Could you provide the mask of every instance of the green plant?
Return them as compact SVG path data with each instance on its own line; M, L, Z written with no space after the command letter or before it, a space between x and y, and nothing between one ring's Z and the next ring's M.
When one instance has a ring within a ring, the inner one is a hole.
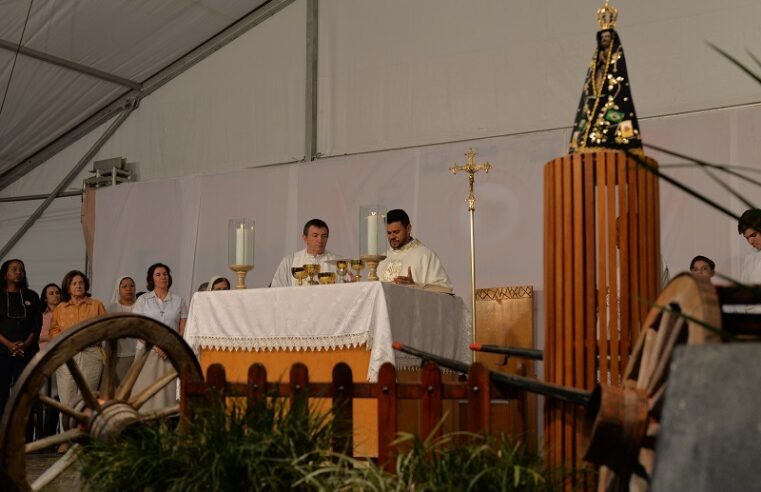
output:
M310 411L304 401L289 407L283 400L272 398L248 412L218 404L197 413L193 421L179 433L175 422L169 421L134 426L112 442L92 442L83 448L79 461L85 489L94 492L129 491L232 491L239 492L260 490L371 491L434 491L443 490L514 491L550 491L559 488L560 471L546 469L538 456L507 440L473 434L449 434L437 439L424 440L409 434L402 435L396 443L409 450L398 455L397 474L388 474L372 461L357 459L329 450L336 432L328 414Z
M79 459L83 479L87 490L95 492L117 491L212 491L285 490L300 479L305 470L310 470L323 462L334 433L326 415L307 411L305 404L298 404L289 412L284 400L272 399L247 412L217 404L197 412L192 422L179 433L175 422L165 421L153 424L137 425L112 442L93 442L85 447Z

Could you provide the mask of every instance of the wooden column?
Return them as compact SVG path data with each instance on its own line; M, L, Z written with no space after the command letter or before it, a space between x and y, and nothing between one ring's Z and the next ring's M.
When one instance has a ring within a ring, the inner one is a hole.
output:
M549 382L591 390L597 381L615 385L620 382L642 320L659 291L661 266L660 253L658 179L620 151L601 151L566 155L545 164L544 230L545 263L545 379ZM583 412L577 406L545 399L545 432L546 450L549 464L580 465L584 449L582 434ZM646 158L652 166L658 165L654 160Z

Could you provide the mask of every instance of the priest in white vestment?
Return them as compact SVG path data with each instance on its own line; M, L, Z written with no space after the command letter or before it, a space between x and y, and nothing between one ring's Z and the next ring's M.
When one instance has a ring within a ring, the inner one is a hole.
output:
M312 219L303 226L303 240L306 247L283 258L278 266L271 283L271 287L296 286L297 282L291 271L291 267L300 267L306 264L320 264L320 272L336 272L336 266L326 261L340 259L339 256L326 250L329 233L329 229L326 223L319 219Z
M761 284L761 209L749 209L742 214L738 225L738 231L755 251L743 258L741 277L740 279L743 284ZM744 310L749 313L757 313L761 312L758 306L752 305L748 305Z
M382 281L393 282L398 284L413 285L426 289L452 293L452 284L436 253L411 236L411 225L408 216L404 210L396 209L387 212L386 223L387 235L390 247L386 254L386 259L379 263L378 274Z
M742 214L738 226L738 230L744 237L750 246L754 248L754 252L746 256L743 260L741 276L741 281L746 284L761 284L761 231L757 230L761 227L761 209L749 209ZM752 227L756 224L760 225L756 227Z

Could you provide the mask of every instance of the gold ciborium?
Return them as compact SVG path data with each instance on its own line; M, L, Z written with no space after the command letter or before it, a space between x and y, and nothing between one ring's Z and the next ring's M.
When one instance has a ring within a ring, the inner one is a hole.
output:
M322 272L318 274L319 282L319 283L323 285L330 284L335 284L336 282L336 273L334 272Z
M331 265L335 265L337 272L336 279L336 283L344 283L353 281L346 278L351 260L347 259L335 259L331 260L328 260L325 262Z
M363 255L359 258L367 265L368 269L368 281L376 281L380 279L377 275L377 268L379 263L387 257L384 255Z
M299 286L303 286L303 280L307 278L307 272L306 272L304 267L292 267L291 269L292 275L297 281L297 285Z
M305 264L303 267L309 278L308 285L318 285L319 283L317 277L320 272L320 264Z
M364 262L360 259L353 259L350 262L351 269L355 271L356 281L360 281L361 277L361 272L364 267Z

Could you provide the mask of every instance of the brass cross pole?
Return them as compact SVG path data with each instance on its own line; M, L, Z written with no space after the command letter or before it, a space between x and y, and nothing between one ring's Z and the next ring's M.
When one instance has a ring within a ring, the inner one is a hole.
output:
M474 184L475 172L484 171L487 175L492 166L490 163L476 164L475 161L476 152L475 153L471 147L466 154L466 164L461 166L454 163L449 169L455 175L461 171L467 173L469 188L469 193L466 201L468 206L470 225L470 257L471 279L472 343L476 343L476 281L475 250L474 218L476 198L474 192ZM473 352L473 361L475 361L475 352Z

